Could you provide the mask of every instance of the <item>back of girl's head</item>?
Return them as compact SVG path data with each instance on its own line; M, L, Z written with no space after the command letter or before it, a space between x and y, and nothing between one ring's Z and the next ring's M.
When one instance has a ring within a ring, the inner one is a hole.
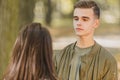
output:
M56 80L55 76L54 65L53 67L52 56L53 52L52 51L52 42L51 37L49 32L46 28L42 27L40 23L32 23L23 27L18 36L14 45L12 57L12 59L9 66L4 78L7 80L36 80L41 79L41 80L45 78L49 78L51 80Z

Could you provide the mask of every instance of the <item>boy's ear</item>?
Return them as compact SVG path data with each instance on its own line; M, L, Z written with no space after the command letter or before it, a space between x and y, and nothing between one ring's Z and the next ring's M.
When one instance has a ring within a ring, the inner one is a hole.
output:
M97 28L98 27L100 23L99 19L96 19L95 21L94 28Z

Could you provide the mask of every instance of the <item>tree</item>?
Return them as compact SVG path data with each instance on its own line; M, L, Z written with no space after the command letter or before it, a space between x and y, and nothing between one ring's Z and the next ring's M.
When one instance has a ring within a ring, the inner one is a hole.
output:
M53 7L52 6L52 1L50 0L44 0L45 13L45 21L48 26L52 25L51 24L52 16Z
M8 63L9 58L11 50L12 50L13 42L14 44L15 39L20 27L21 26L28 23L32 22L34 16L34 12L33 11L35 10L33 10L35 6L35 2L37 1L34 0L0 0L0 78L1 76L2 75L4 70L5 70L6 66Z

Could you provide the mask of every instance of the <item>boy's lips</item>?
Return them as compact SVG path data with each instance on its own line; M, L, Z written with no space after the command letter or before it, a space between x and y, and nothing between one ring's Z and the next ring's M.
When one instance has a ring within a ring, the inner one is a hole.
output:
M74 28L79 31L80 30L85 30L81 28Z

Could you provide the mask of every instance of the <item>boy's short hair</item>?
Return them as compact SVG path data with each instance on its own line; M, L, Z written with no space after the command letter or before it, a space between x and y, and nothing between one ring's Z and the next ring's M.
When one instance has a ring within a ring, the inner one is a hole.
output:
M98 18L99 20L100 16L100 9L95 1L87 0L81 0L75 3L77 4L74 5L74 9L77 8L93 8L94 13L97 19Z

